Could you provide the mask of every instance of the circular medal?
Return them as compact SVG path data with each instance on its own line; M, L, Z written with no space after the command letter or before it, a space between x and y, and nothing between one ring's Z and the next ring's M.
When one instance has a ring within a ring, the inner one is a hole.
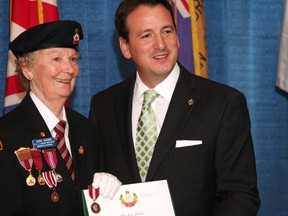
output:
M51 195L51 200L54 202L58 202L59 200L59 196L57 192L53 191L53 193Z
M36 182L35 178L30 174L26 179L26 184L29 186L34 186Z
M91 209L93 213L97 213L96 214L100 212L101 209L99 204L95 202L93 202L92 206L91 204Z
M38 183L38 184L42 186L46 184L44 179L42 175L39 175L37 179Z

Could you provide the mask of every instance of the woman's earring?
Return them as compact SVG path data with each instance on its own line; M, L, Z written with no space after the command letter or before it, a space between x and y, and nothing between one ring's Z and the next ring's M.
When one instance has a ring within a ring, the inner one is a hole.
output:
M31 75L28 75L28 79L30 82L33 78Z

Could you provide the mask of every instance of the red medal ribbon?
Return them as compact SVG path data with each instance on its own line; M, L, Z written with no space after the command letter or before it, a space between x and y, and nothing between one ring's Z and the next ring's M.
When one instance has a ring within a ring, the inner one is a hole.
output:
M50 188L56 188L57 184L56 176L55 176L54 172L50 170L51 171L44 172L42 173L43 177L44 178L46 183L49 187Z
M41 176L41 172L43 165L43 163L41 154L41 150L33 148L33 149L30 150L30 154L35 165L36 169L37 169L39 174L37 180L40 185L45 185L45 181L42 175Z
M59 200L59 195L56 191L57 183L57 181L55 173L51 170L50 171L44 172L42 174L45 181L48 186L48 187L53 189L53 191L51 195L51 200L54 202L58 202Z
M56 168L58 162L57 160L56 151L53 147L53 149L49 149L43 150L44 156L45 159L50 168L53 170Z
M29 171L32 167L33 163L33 161L30 155L30 148L26 147L27 148L22 147L21 148L15 151L15 153L20 163L23 167L24 168Z
M43 164L41 154L41 150L37 149L31 149L30 152L30 154L32 158L36 168L39 170L41 170L43 166Z
M56 149L52 148L50 149L42 150L43 154L44 152L44 157L48 165L52 170L56 176L56 178L58 182L62 182L63 180L62 176L55 171L56 167L58 162L56 154Z
M88 185L88 189L90 198L93 200L93 202L91 206L91 211L96 214L98 214L101 210L100 205L94 201L99 197L97 196L99 196L99 188L97 188L97 189L92 186L92 184L90 185Z
M19 161L22 166L27 170L30 170L33 164L33 160L31 158L23 161Z
M95 189L92 185L88 185L89 194L90 198L94 201L98 198L99 194L99 188Z

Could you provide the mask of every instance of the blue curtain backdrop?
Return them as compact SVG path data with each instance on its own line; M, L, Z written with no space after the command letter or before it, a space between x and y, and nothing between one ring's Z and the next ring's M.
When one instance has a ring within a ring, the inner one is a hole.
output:
M278 50L282 16L283 0L229 1L224 0L212 1L204 1L209 69L209 78L233 86L242 91L246 95L250 112L257 164L259 186L262 203L259 216L288 216L288 210L288 111L288 95L275 88L275 78L277 67ZM57 0L61 19L71 19L79 21L83 26L85 38L80 46L81 58L80 66L81 72L75 92L70 100L70 106L84 115L88 115L90 99L92 95L122 80L131 74L132 64L124 59L119 52L117 38L113 24L113 15L120 1L116 0L111 1L69 0ZM9 0L0 0L0 66L0 116L2 116L5 82L9 34Z

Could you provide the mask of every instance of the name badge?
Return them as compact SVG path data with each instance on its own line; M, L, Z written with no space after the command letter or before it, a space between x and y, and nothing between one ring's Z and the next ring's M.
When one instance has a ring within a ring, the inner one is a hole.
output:
M54 138L52 137L50 138L38 139L32 140L33 148L39 149L50 148L56 147L56 143Z

